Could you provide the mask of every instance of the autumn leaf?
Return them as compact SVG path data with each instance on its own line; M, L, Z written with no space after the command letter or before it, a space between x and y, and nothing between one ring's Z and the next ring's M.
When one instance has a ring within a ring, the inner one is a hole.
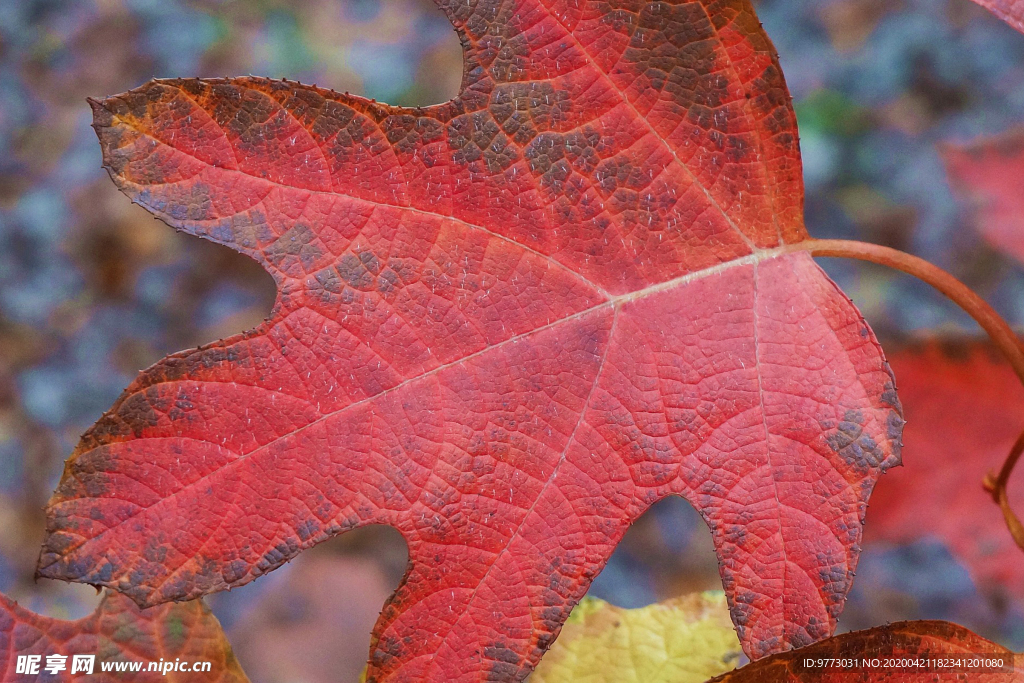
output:
M988 9L997 16L1019 31L1024 32L1024 0L974 0L980 5Z
M556 642L529 679L532 683L702 683L709 678L734 668L739 661L740 647L731 623L724 594L707 592L692 594L635 609L624 609L595 598L585 597L568 618Z
M968 200L975 210L975 224L985 239L997 249L1024 263L1024 129L1019 129L991 138L981 139L962 145L948 145L943 148L943 156L952 185Z
M856 309L807 254L796 121L774 50L748 1L623 3L440 2L461 36L466 60L461 94L445 105L403 109L292 82L256 78L160 80L92 105L105 163L121 190L177 229L232 247L262 263L278 284L278 302L266 323L247 333L166 358L141 374L77 446L48 508L48 531L39 566L40 575L114 587L146 606L245 584L336 533L373 523L395 526L409 545L410 569L373 630L370 681L519 680L536 663L632 521L662 497L685 495L711 527L731 612L745 651L753 658L813 642L832 633L854 573L867 497L880 472L899 462L900 407L879 345Z
M775 655L747 665L708 681L713 683L951 683L970 680L980 683L1021 683L1024 678L1020 668L1024 661L1021 656L958 625L942 621L905 621L865 630L842 634L801 649ZM847 664L856 660L857 665L846 668L835 664L837 660ZM964 661L977 662L985 659L987 663L972 667ZM904 665L906 659L916 663Z
M1024 391L1012 369L987 342L966 340L912 344L889 357L899 381L900 394L905 402L908 422L904 432L906 467L892 471L876 489L871 501L866 536L868 541L910 542L928 536L941 539L969 569L975 581L984 588L1005 591L1017 598L1024 598L1024 570L1020 550L1007 532L1000 510L991 504L991 497L980 485L986 474L998 468L1021 430L1020 407L1024 402ZM1020 488L1010 486L1011 504L1019 510L1024 504Z
M92 683L112 683L116 681L198 683L247 683L248 679L242 671L215 617L201 601L162 605L141 611L128 597L108 591L93 614L77 621L66 621L42 616L25 609L0 593L0 679L8 683L33 682L42 679L53 682L88 680ZM150 662L176 664L178 660L190 666L203 662L210 663L210 671L147 671ZM106 662L142 662L143 669L138 673L104 672L101 665ZM15 673L18 655L40 655L38 673ZM81 671L71 674L74 655L94 655L92 676L85 676ZM63 670L56 673L46 672L47 656L62 655Z

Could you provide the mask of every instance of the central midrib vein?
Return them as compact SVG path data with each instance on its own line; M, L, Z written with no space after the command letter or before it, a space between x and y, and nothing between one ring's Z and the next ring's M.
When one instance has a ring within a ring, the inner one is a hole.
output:
M748 256L723 263L630 293L613 297L588 308L563 317L432 369L417 376L408 378L383 391L322 415L316 419L234 458L151 505L140 509L138 513L130 515L64 553L68 555L77 551L83 546L95 542L111 531L158 505L192 488L264 451L283 440L291 438L333 417L380 399L384 396L440 373L447 369L469 361L482 355L605 308L619 309L632 302L736 268L759 263L792 252L792 246L785 246L767 250L759 250ZM75 504L80 498L75 497L47 505L48 510L67 504ZM610 335L607 343L609 347L614 340ZM122 397L123 401L135 394Z

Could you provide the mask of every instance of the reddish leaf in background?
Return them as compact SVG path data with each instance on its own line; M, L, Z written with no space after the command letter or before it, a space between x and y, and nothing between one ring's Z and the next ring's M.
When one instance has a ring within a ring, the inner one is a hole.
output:
M974 0L980 5L987 8L1011 26L1024 34L1024 0Z
M712 679L707 683L950 683L968 681L975 683L1024 683L1024 660L1021 656L958 625L942 621L905 621L865 630L846 633L795 651L783 653L752 663ZM887 659L905 659L920 661L938 660L943 662L985 659L1003 662L985 669L957 666L893 666L885 663ZM806 666L805 661L835 660L858 661L879 659L879 666L844 669L833 666Z
M1024 128L1003 135L962 145L948 145L942 151L952 185L976 207L976 226L983 236L995 247L1024 263Z
M113 683L118 680L139 683L175 681L182 683L248 683L215 617L201 601L171 604L141 610L127 597L108 591L94 614L76 621L53 619L26 610L0 593L0 679L7 683L27 683L43 680L53 683L87 680L91 683ZM210 662L210 671L166 672L145 670L150 662L173 662L179 661L192 665L198 662ZM17 655L40 655L41 666L36 674L16 674ZM95 655L92 675L71 674L73 655ZM103 673L103 662L143 662L143 669L140 673L113 672ZM45 671L48 655L64 655L65 670L52 674Z
M1022 429L1019 406L1024 402L1024 390L1011 367L985 342L966 340L941 344L933 342L904 349L890 358L906 408L907 424L903 434L908 466L892 471L875 490L870 508L866 539L905 542L932 535L946 542L955 555L964 562L979 585L1024 599L1024 563L999 511L980 483L989 471L997 470ZM1011 505L1020 510L1024 500L1019 487L1009 487Z
M408 541L411 568L374 628L368 680L422 681L519 680L537 661L631 522L662 496L685 495L712 529L733 617L746 651L754 658L824 638L833 630L855 569L867 497L880 472L898 462L899 405L878 344L856 309L806 254L783 246L806 240L796 122L775 53L747 0L624 4L484 0L440 3L463 39L466 61L462 94L449 103L421 109L396 108L296 83L258 79L158 81L92 105L106 164L122 191L173 226L247 253L274 275L280 296L268 322L249 333L169 357L143 373L80 442L50 503L41 575L112 586L146 606L244 584L334 534L366 524L392 524Z

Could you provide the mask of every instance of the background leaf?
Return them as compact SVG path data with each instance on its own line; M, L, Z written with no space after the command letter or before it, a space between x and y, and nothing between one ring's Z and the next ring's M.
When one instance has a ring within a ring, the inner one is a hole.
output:
M702 683L709 678L734 668L740 659L741 651L730 618L724 594L716 592L693 594L635 609L621 609L599 599L586 598L574 609L555 644L529 679L533 683Z
M1007 531L1001 513L981 484L987 472L998 469L1024 424L1024 391L1012 370L985 341L964 339L911 344L890 357L909 420L904 432L905 466L894 470L876 490L870 507L866 536L869 543L874 540L904 542L927 538L941 539L969 569L978 586L1019 600L1024 598L1024 559ZM1024 503L1024 490L1015 482L1008 489L1015 508Z
M975 224L983 236L997 249L1020 262L1024 262L1024 129L1018 129L993 138L981 139L962 145L948 145L943 148L943 156L954 187L966 198L974 212Z
M968 680L984 683L1019 683L1024 677L1020 670L1022 657L1007 649L987 640L958 625L940 621L914 621L895 623L871 629L841 634L807 647L766 658L715 678L707 683L949 683ZM956 658L957 655L989 656L1005 661L1006 669L1001 671L973 672L960 666L957 670L925 669L897 666L884 666L885 658L918 657ZM850 673L835 667L807 667L804 660L879 658L883 666L858 668Z
M55 682L87 680L98 683L121 681L152 683L158 681L186 683L248 683L216 619L201 601L171 604L140 610L130 599L109 590L94 614L76 621L66 621L45 617L26 610L5 596L0 595L0 678L7 683L27 683L40 680ZM172 672L146 671L148 664L162 660L173 662L180 659L190 665L200 661L211 662L210 672ZM92 676L70 675L72 658L75 654L96 655ZM40 673L31 675L15 673L17 655L42 655ZM139 673L116 672L104 673L101 667L102 662L143 662L143 671ZM67 656L65 670L56 674L44 672L48 654Z

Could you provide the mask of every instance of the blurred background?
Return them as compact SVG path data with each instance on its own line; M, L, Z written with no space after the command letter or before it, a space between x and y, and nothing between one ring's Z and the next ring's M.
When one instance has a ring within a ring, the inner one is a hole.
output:
M103 171L85 97L123 92L153 77L259 75L295 79L403 105L431 105L456 95L462 73L458 38L430 0L0 0L0 589L34 611L74 619L90 612L98 600L93 589L31 578L43 530L42 509L78 436L107 408L138 371L173 351L205 343L253 327L269 312L274 296L271 278L252 262L224 247L177 234L118 193ZM798 112L807 189L807 225L814 236L869 240L913 252L953 272L987 298L1013 324L1024 322L1024 268L986 245L972 226L972 207L953 192L939 152L943 145L1006 132L1024 123L1024 38L969 0L760 0L757 10L780 55ZM251 679L260 683L358 680L377 613L405 570L406 550L397 532L373 527L335 539L242 589L209 598ZM983 584L941 538L925 535L900 542L868 540L842 627L849 630L909 618L950 618L1018 650L1024 649L1024 586ZM670 499L659 504L633 527L591 592L621 606L635 607L688 591L721 587L709 533L687 502ZM973 323L923 285L886 270L853 262L822 262L864 313L886 346L923 335L974 333Z

